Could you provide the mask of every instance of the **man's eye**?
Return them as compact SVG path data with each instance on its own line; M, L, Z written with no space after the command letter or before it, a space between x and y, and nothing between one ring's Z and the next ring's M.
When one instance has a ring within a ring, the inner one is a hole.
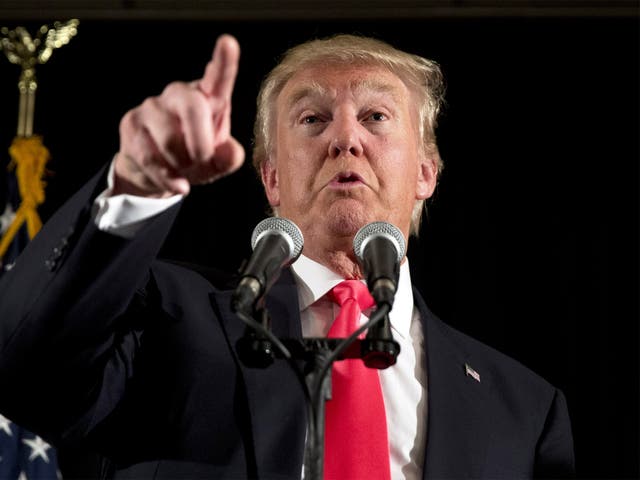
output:
M318 122L319 120L319 118L317 116L313 115L307 115L309 116L305 116L302 121L305 124L314 124Z
M372 114L371 114L369 118L372 120L377 121L382 121L387 119L387 117L384 113L380 112L376 112Z

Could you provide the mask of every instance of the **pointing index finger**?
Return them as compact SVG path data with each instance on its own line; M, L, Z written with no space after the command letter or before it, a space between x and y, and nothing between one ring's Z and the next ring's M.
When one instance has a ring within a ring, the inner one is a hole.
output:
M225 34L219 37L216 43L212 58L207 65L203 77L199 82L199 89L207 95L230 100L232 93L237 72L240 53L240 48L238 42L233 36Z

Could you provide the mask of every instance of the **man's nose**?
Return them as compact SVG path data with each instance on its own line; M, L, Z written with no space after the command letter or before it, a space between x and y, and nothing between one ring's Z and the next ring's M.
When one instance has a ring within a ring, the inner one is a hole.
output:
M360 129L362 128L357 119L351 118L334 119L334 124L332 129L332 139L329 145L329 156L332 158L337 158L342 155L348 154L359 157L363 154L363 149Z

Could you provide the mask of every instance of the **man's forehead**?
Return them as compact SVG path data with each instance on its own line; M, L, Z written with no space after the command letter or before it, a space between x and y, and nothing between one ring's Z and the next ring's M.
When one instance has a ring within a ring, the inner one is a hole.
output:
M344 67L328 71L316 67L305 70L290 79L281 93L282 98L287 106L291 106L306 98L335 98L341 90L348 89L353 95L358 96L368 94L383 94L390 95L394 100L399 101L404 98L404 94L407 90L400 78L386 69L379 67L372 67Z

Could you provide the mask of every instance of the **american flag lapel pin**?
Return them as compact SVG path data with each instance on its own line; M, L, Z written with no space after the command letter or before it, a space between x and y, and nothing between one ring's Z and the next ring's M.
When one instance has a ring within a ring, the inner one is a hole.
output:
M478 382L480 382L480 374L476 371L470 366L466 363L465 364L465 371L466 375L471 377Z

